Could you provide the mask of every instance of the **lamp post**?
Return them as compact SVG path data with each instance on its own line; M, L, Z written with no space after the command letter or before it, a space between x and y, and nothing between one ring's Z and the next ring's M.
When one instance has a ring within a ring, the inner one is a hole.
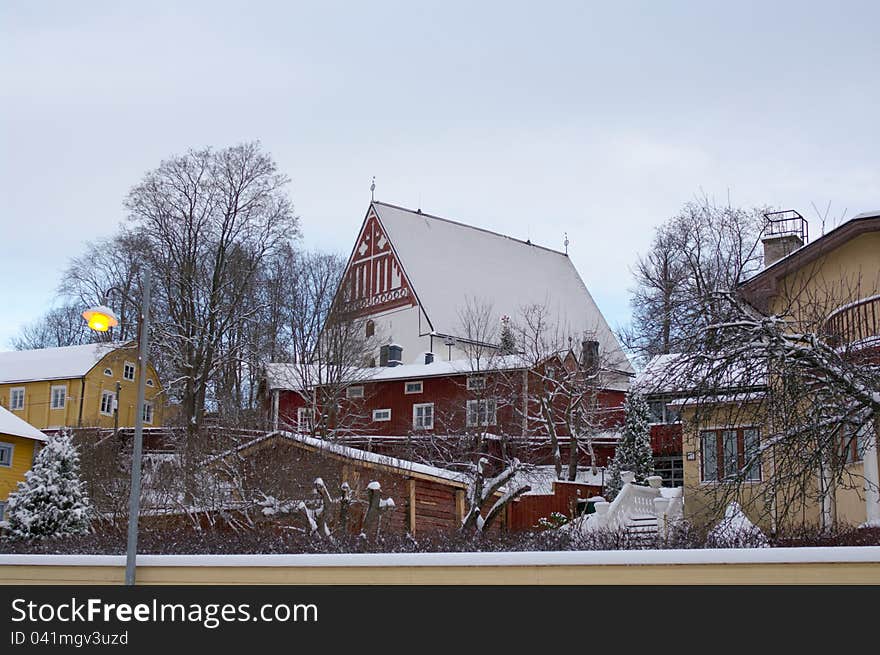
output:
M145 394L146 370L148 360L151 282L149 270L145 270L143 279L137 381L137 398L134 441L132 455L126 563L125 585L135 585L136 559L140 502ZM88 309L82 314L91 329L103 332L118 324L118 320L110 308L102 304Z

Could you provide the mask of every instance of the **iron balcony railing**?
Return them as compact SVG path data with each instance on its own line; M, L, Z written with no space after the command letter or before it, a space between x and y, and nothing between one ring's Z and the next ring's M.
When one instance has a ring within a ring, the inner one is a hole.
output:
M832 312L825 321L824 333L829 342L835 346L869 345L875 342L880 346L880 294L846 304Z

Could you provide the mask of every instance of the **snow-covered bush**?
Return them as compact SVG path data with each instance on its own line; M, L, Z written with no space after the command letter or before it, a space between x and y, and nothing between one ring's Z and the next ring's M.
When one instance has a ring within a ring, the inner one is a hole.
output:
M65 429L50 437L35 459L32 469L26 473L25 479L9 497L8 501L5 527L10 537L18 539L43 538L56 538L89 532L91 508L84 484L80 477L79 454L69 431Z
M654 475L654 465L650 439L650 412L649 407L643 396L635 392L629 392L626 397L624 405L625 417L624 428L608 470L609 477L604 490L609 501L613 500L623 486L620 472L629 471L635 473L635 483L644 484L649 476Z
M709 533L707 537L706 546L710 548L749 548L768 547L770 542L764 533L749 520L738 503L734 501L729 504L722 519Z

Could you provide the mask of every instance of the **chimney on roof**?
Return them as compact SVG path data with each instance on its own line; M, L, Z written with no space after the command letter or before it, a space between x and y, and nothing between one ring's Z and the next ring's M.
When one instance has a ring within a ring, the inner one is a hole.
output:
M796 210L784 210L786 211L773 212L764 214L766 221L762 240L764 256L764 268L768 267L787 256L807 243L808 239L808 223Z
M594 371L598 367L599 359L599 342L595 340L584 340L582 343L581 362L581 366L583 370L590 372Z
M392 367L397 366L402 364L402 346L396 344L392 344L388 346L388 355L387 366Z
M425 365L428 365L433 363L434 359L434 353L428 352L426 352L424 357L424 361Z

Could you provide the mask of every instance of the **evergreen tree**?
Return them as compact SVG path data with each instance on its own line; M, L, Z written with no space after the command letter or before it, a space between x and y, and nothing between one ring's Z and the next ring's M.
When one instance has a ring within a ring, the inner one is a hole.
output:
M514 336L510 324L510 317L505 315L501 318L500 349L500 354L505 355L515 354L516 350L516 345Z
M608 480L605 486L605 493L608 500L613 500L622 487L621 471L630 471L634 473L636 483L645 484L647 478L655 473L650 438L650 412L649 407L643 396L635 392L629 392L624 402L625 420L623 432L608 470Z
M80 477L79 454L72 441L71 433L65 428L49 438L35 460L32 468L8 499L6 527L13 538L57 537L85 533L89 528L90 503L85 491L85 486Z

